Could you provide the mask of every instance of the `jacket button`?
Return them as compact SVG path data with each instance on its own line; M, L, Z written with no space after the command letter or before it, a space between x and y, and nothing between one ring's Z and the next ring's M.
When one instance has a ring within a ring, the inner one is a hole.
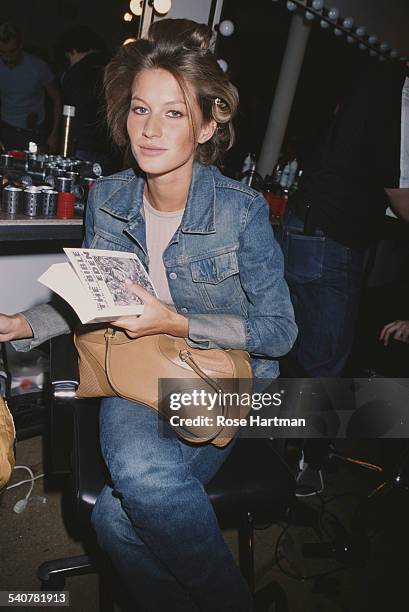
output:
M171 272L169 275L169 278L173 280L177 279L177 274L175 272Z
M183 307L180 309L181 313L186 314L188 311L188 309L184 307Z

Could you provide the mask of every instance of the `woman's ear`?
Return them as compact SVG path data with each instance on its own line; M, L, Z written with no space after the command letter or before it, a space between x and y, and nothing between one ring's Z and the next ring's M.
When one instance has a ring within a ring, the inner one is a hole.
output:
M203 144L211 139L217 127L217 123L212 117L206 124L202 125L198 138L198 144Z

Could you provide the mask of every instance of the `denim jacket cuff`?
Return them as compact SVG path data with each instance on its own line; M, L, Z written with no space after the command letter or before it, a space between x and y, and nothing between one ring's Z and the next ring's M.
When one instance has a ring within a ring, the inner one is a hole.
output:
M33 331L33 337L30 338L12 341L11 343L16 350L22 352L26 352L35 348L55 336L67 333L71 331L69 326L65 319L49 304L41 304L20 313L26 318Z
M214 348L226 348L246 350L246 339L245 318L236 315L198 314L198 315L188 315L189 329L187 343L194 348L203 348L207 349Z

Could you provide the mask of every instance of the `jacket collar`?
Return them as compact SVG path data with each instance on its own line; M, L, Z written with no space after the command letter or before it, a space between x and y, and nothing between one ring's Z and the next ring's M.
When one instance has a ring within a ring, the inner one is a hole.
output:
M182 220L180 230L185 233L195 233L208 234L215 233L215 219L216 197L215 180L212 168L195 162L193 166L192 179L188 195L188 199ZM133 171L126 171L118 181L119 185L101 205L101 210L119 219L130 222L142 214L143 196L145 181L144 177L135 175Z

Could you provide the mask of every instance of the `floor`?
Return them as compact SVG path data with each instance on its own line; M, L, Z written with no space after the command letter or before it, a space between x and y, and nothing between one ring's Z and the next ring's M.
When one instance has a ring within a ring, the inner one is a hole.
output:
M255 539L257 587L261 588L273 580L278 582L287 594L289 612L375 612L388 609L392 612L407 612L409 608L407 584L409 561L409 534L408 523L409 497L404 493L398 496L388 495L384 505L377 503L375 523L380 523L381 530L376 534L376 524L372 530L371 550L368 561L317 580L300 580L284 575L275 562L275 549L278 537L282 534L284 525L257 529ZM44 478L36 480L27 508L19 514L13 511L16 502L26 495L29 485L25 484L7 491L0 499L0 547L1 551L0 590L39 590L36 569L44 560L81 554L83 550L81 543L74 539L62 518L60 490L44 490ZM349 531L351 518L359 503L358 496L367 494L382 480L376 473L342 462L332 461L323 472L324 490L321 496L304 497L301 501L309 507L320 507L323 499L327 500L325 510L321 517L321 526L328 539L333 539L334 532L331 526L331 514L336 516L344 527ZM301 545L317 542L317 534L309 527L292 525L282 537L278 556L282 567L290 574L303 576L325 572L341 567L338 562L327 559L305 559L301 553ZM399 454L401 444L398 440L360 441L353 442L338 441L338 452L353 453L361 458L391 466ZM93 612L98 610L97 580L94 575L69 578L66 586L70 596L70 609L74 612ZM41 474L43 469L42 436L36 436L18 443L17 452L18 464L31 467L35 475ZM307 470L301 480L300 493L320 485L316 472ZM226 541L237 558L236 533L225 532ZM14 472L11 484L27 477L25 470L19 469ZM369 524L369 520L360 511L357 515Z

